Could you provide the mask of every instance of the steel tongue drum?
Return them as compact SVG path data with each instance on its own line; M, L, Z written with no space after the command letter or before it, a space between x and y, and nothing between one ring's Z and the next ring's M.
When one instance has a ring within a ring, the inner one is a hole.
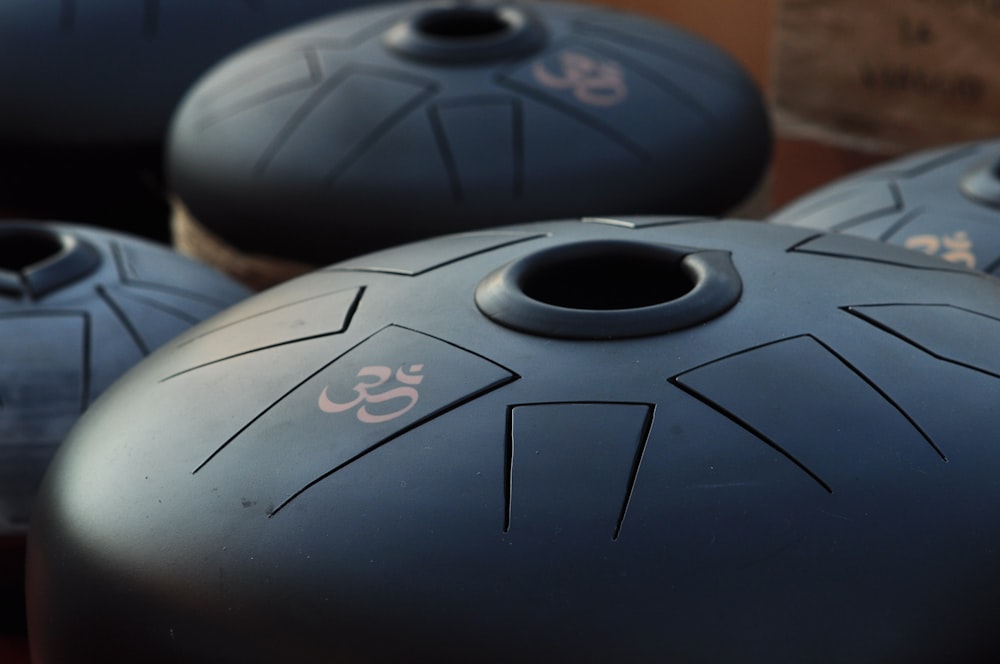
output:
M1000 276L1000 140L949 145L905 156L834 182L791 203L773 214L769 220L775 223L799 226L875 239L931 255L961 265Z
M990 623L1000 585L1000 531L989 525L999 504L1000 284L992 278L917 252L849 236L753 222L636 217L536 223L447 236L348 260L266 291L194 328L145 361L95 404L60 451L44 484L28 548L29 616L33 651L43 661L421 661L958 661L1000 646Z
M33 499L47 462L77 419L103 390L151 351L202 320L249 296L249 292L215 270L136 237L75 224L18 220L0 223L0 448L0 536L25 537Z
M722 215L753 192L770 160L771 132L765 104L752 80L733 58L694 34L638 16L585 4L486 2L413 2L385 5L331 15L253 45L219 64L194 86L173 118L167 159L170 182L182 206L175 225L197 228L244 252L319 265L417 239L509 223L596 214L659 213Z

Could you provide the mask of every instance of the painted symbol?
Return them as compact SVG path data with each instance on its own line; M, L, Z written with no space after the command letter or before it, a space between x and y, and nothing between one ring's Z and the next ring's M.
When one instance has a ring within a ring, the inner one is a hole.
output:
M562 51L557 57L562 72L554 73L549 70L542 61L536 61L532 68L533 75L539 83L551 89L560 90L571 90L576 99L590 106L603 107L615 106L625 100L628 94L624 71L618 63L610 60L600 61L581 53L570 51Z
M957 231L951 236L938 236L931 234L918 235L907 238L904 244L905 248L924 252L929 255L938 255L946 261L963 264L969 268L974 268L976 264L976 258L972 251L973 244L966 231Z
M377 393L371 391L381 387L394 376L392 369L386 366L370 366L362 368L357 374L358 378L375 378L374 382L362 380L352 388L358 396L349 402L340 403L332 401L327 394L328 386L324 388L318 399L319 410L329 413L342 413L360 406L356 412L357 419L364 423L378 423L388 421L401 416L413 408L418 401L419 393L415 386L420 384L424 377L421 373L423 369L423 364L409 365L409 373L401 367L395 372L395 381L404 385L389 388ZM406 399L405 405L391 412L382 414L373 414L368 411L367 404L383 404L398 399Z

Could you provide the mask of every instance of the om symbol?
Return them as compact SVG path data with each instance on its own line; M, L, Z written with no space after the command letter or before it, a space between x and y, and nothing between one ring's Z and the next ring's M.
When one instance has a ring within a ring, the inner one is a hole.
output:
M554 74L548 70L542 61L536 61L532 68L533 75L539 83L551 89L560 90L571 90L576 99L590 106L605 107L615 106L626 99L628 93L624 78L624 71L618 63L613 61L599 61L586 55L569 51L563 51L557 56L562 72Z
M362 368L357 374L358 378L372 377L374 381L361 380L352 388L358 396L350 402L340 403L332 401L327 394L328 386L324 388L318 399L319 410L329 413L339 413L347 411L360 405L356 413L357 419L364 423L379 423L394 419L406 413L416 405L419 397L418 391L414 386L419 385L425 377L419 373L424 369L422 364L410 365L408 374L401 366L395 373L395 380L404 385L387 389L375 394L371 391L384 385L393 375L392 368L385 366L370 366ZM375 415L367 411L367 404L380 404L397 399L406 399L405 403L399 408L389 413Z
M904 244L905 248L922 251L930 255L938 255L945 260L963 264L970 269L975 267L976 259L972 251L973 243L965 231L957 231L953 235L940 237L930 234L918 235L907 238Z

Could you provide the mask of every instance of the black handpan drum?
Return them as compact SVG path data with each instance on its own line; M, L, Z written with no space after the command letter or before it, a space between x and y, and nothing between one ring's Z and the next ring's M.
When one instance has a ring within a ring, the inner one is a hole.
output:
M182 95L200 74L237 48L263 35L337 9L357 6L364 0L0 0L0 208L47 215L88 214L88 220L152 234L151 224L136 222L135 208L155 212L160 194L155 179L161 170L162 152L168 121Z
M924 151L889 162L837 181L795 201L772 215L770 221L871 238L936 256L961 265L1000 276L1000 141L985 141L948 146Z
M1000 396L1000 283L989 277L921 254L858 238L752 222L637 217L523 225L448 236L349 260L271 289L196 327L146 360L93 406L58 454L46 478L28 544L29 614L33 654L43 661L432 661L931 662L995 658L1000 639L992 625L1000 582L1000 530L993 526L1000 501L1000 448L995 444Z
M156 245L128 236L72 224L10 221L0 224L0 449L0 536L24 537L37 485L56 447L89 404L117 378L154 349L201 320L250 295L247 291L216 271Z
M318 20L248 48L210 71L191 91L175 116L168 147L169 180L183 205L177 223L209 231L211 237L243 252L320 265L417 238L501 224L595 213L722 213L739 203L752 191L769 161L771 133L764 104L752 81L733 59L701 39L667 25L594 6L545 3L470 2L416 3L365 9Z

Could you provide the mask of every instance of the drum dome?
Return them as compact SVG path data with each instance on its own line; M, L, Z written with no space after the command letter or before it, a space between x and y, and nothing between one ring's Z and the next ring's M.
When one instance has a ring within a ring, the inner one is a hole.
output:
M1000 395L1000 285L991 278L915 252L853 237L760 223L638 217L529 224L442 237L342 262L257 295L173 340L120 381L88 412L52 465L29 541L29 612L33 653L44 661L206 661L345 660L526 661L962 661L1000 646L992 628L1000 533L989 525L1000 495L996 405Z
M769 220L775 223L800 226L878 240L936 256L963 266L1000 276L1000 141L983 141L927 150L893 160L834 182L794 201L772 215Z
M189 93L173 120L167 160L171 186L184 206L181 215L241 251L318 265L420 238L515 222L594 214L651 213L720 214L739 204L755 187L769 163L771 132L764 101L749 77L731 57L694 35L638 16L587 5L498 2L414 2L361 9L319 19L242 50L209 72Z
M249 296L249 292L212 269L153 244L129 236L68 223L9 221L0 223L0 337L3 349L0 362L0 535L25 535L35 491L50 457L81 414L101 392L147 354L192 325Z

